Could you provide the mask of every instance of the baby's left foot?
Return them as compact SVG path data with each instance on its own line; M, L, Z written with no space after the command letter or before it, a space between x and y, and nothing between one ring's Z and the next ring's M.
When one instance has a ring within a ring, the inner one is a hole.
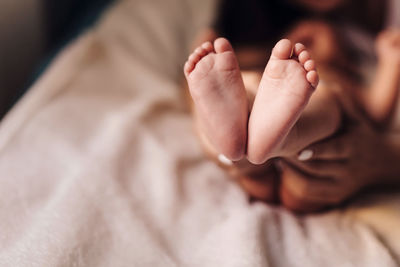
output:
M235 161L242 159L245 153L247 137L248 106L245 89L237 60L234 51L229 41L223 38L218 38L212 45L209 41L196 49L187 62L184 69L190 92L193 100L197 118L201 131L217 152L222 154L230 160Z
M276 153L302 112L315 89L318 83L318 76L315 68L315 64L303 45L298 43L294 46L289 40L285 39L276 44L266 68L258 90L251 114L249 119L247 156L250 162L254 164L262 164L272 157L277 156Z

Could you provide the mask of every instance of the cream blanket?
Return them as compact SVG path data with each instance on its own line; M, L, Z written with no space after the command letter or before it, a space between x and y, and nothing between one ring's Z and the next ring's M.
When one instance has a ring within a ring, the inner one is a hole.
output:
M196 31L211 18L204 15L213 13L213 0L127 0L119 2L106 13L99 25L66 49L1 124L0 133L0 266L197 266L239 267L278 266L397 266L400 259L400 198L396 196L374 196L350 208L313 216L297 217L279 207L273 207L260 203L250 204L245 194L213 163L204 156L192 129L191 117L187 110L180 85L182 63L187 55L188 44Z

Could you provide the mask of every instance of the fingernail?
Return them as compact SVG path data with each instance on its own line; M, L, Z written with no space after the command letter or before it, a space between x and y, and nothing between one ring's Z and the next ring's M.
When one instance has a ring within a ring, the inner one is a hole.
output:
M219 162L227 166L232 166L233 164L233 162L227 158L227 157L222 154L219 154L218 156L218 160L221 161Z
M301 161L305 161L309 160L313 157L314 153L312 150L306 149L308 150L303 150L298 156L298 160Z

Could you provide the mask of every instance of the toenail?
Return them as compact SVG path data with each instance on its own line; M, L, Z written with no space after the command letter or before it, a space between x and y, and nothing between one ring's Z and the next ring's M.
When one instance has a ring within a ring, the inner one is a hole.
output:
M219 154L218 157L219 162L223 164L224 165L228 166L232 166L233 164L233 162L227 158L227 157L222 154Z
M313 157L314 153L312 150L308 149L301 151L300 154L298 156L298 160L301 161L307 161L309 160Z

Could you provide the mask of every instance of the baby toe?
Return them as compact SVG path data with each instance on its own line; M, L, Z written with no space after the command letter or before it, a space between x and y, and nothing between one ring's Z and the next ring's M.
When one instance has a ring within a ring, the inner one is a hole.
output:
M304 66L305 70L309 72L310 71L315 70L315 61L313 60L307 60L304 64Z
M208 42L203 43L201 47L209 53L213 52L214 48L211 42L208 41Z
M319 77L316 71L314 70L310 71L309 71L306 76L307 80L313 87L317 87L317 86L319 82Z
M201 58L201 56L199 54L195 53L191 54L189 57L189 61L195 63L197 63Z
M227 39L223 38L219 38L215 40L214 44L214 48L217 53L221 53L231 51L233 51L233 49L230 43Z
M200 47L198 47L195 51L195 53L201 56L205 56L207 53L207 52L204 48Z
M186 76L190 74L193 70L195 65L194 64L193 62L187 61L184 66L184 72Z
M298 57L302 51L303 52L305 49L306 51L306 47L303 44L299 43L296 43L294 47L294 55Z
M307 61L311 59L311 57L308 51L305 50L299 54L298 59L300 63L304 65L306 62Z
M291 41L287 39L282 39L276 44L272 51L271 58L279 59L283 60L285 59L289 59L292 55L293 50L293 46Z

